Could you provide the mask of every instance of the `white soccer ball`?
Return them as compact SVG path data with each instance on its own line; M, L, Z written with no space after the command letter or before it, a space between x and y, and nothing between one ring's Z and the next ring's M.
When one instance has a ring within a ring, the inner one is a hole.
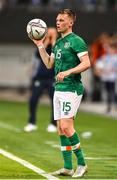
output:
M26 28L28 36L29 36L29 38L37 40L43 39L42 38L46 35L47 31L47 26L45 22L41 19L31 19L33 20L29 21Z

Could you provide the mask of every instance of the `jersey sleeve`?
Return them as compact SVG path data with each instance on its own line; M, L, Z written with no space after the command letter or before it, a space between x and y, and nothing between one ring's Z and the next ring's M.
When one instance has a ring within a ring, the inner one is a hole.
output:
M81 56L88 52L88 48L86 43L85 42L81 37L76 37L78 38L75 38L72 44L72 48L74 52L78 54L78 56Z

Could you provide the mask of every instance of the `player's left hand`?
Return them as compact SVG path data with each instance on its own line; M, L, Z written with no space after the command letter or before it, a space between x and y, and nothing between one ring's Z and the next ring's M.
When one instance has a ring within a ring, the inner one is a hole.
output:
M64 78L70 75L71 74L70 70L66 70L68 71L59 72L56 77L56 81L60 82L64 80Z

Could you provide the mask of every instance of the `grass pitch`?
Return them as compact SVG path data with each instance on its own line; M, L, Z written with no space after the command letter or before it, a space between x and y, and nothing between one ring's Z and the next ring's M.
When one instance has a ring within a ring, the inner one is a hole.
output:
M28 116L28 110L27 103L12 102L2 101L0 104L0 148L13 154L18 157L27 161L49 173L58 169L62 167L63 165L62 157L59 148L59 138L56 133L51 133L45 132L50 119L50 110L49 106L44 105L40 105L38 109L37 116L37 120L38 130L34 132L30 133L25 133L22 128L26 125ZM76 129L80 136L81 143L84 153L88 167L88 173L83 177L86 179L117 179L117 121L114 119L92 114L81 112L80 111L75 120ZM0 179L47 179L42 176L14 161L0 154ZM83 138L81 133L89 131L93 134L90 138ZM75 156L73 154L73 163L75 169L76 167ZM59 176L58 179L68 179L72 177L65 177Z

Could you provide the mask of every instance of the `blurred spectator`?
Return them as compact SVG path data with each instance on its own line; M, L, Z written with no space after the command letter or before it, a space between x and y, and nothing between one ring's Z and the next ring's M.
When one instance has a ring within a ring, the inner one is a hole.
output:
M117 73L117 39L112 40L109 44L108 49L108 53L102 57L98 59L97 63L95 65L95 72L97 75L97 76L101 77L102 83L103 81L104 88L106 92L107 98L107 113L110 113L112 108L112 103L116 101L116 89Z
M18 2L19 6L21 4L28 5L30 2L30 0L18 0L17 4Z
M108 44L110 39L110 35L107 33L105 32L98 36L91 45L90 48L91 56L92 72L92 80L93 86L91 96L91 100L94 101L101 101L102 99L102 91L100 87L101 87L101 83L100 76L97 76L97 74L95 74L94 68L95 64L99 58L103 56L105 53L106 55L107 47L108 49Z
M0 0L0 11L9 6L9 2L10 4L9 0Z
M64 8L65 4L65 1L67 0L53 0L53 3L54 7L59 8Z
M41 0L31 0L31 4L34 6L36 6L40 4L41 4Z
M36 7L36 6L40 5L40 8L46 6L53 8L58 8L56 9L63 8L70 8L68 7L75 9L73 8L77 8L80 11L101 11L114 10L112 11L117 10L117 0L86 0L0 0L0 9L1 9L7 6L8 7L10 6L11 7L15 5L31 5ZM10 5L8 6L8 5L10 1Z
M30 132L37 129L36 122L36 112L37 108L38 100L40 100L41 95L46 91L46 92L49 96L51 103L51 121L47 128L47 131L50 132L56 132L56 121L54 121L53 112L53 103L54 85L54 69L50 69L50 70L46 68L39 54L38 49L36 49L32 60L33 62L31 70L32 71L31 86L31 95L29 101L29 114L28 125L23 129L27 132ZM55 28L48 28L48 32L44 41L44 44L49 55L51 53L51 49L55 42L57 37L57 33Z
M94 11L96 7L96 0L82 0L83 3L86 11Z
M49 5L50 1L51 0L32 0L30 1L31 5L32 5L36 7L36 6L40 5L40 7L47 6Z
M44 5L48 6L47 5L49 4L50 0L41 0L41 4Z
M14 7L18 4L18 0L9 0L10 2L10 7Z
M96 11L102 12L107 10L107 0L102 0L104 1L100 0L96 0Z
M106 32L104 32L100 34L94 41L91 45L91 58L92 66L95 65L96 62L98 58L102 56L106 53L108 45L110 39L110 35Z
M107 0L107 4L108 10L117 10L117 0Z

